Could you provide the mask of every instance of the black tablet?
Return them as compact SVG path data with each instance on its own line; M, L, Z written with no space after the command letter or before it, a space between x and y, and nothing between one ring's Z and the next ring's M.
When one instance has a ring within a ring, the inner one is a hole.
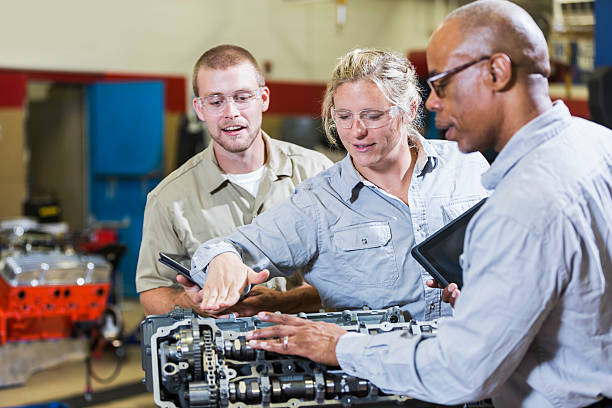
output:
M192 277L190 272L191 264L191 259L188 255L172 254L159 252L160 257L158 261L163 264L171 268L188 279L191 282L201 287Z
M412 255L437 282L444 287L453 282L461 289L463 285L463 276L462 269L459 262L459 257L463 251L464 238L467 226L472 217L485 202L485 198L419 244L414 247L411 251Z

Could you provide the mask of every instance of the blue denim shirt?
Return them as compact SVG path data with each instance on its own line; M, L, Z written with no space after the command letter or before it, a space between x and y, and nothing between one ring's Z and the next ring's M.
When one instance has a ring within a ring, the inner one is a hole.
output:
M488 194L480 182L480 177L488 168L487 162L480 153L466 155L461 153L454 142L437 140L431 141L421 138L419 152L408 195L408 205L364 180L354 167L349 156L330 168L301 183L290 198L256 217L251 224L240 228L227 238L208 241L199 247L192 258L192 274L201 274L212 258L222 252L235 251L241 256L244 262L255 270L269 269L273 276L290 274L295 268L305 267L304 279L318 290L324 306L335 309L352 309L366 306L377 309L398 305L419 319L431 319L453 313L446 303L441 311L441 290L428 288L424 282L432 277L409 255L412 247L440 228Z
M484 186L496 189L468 225L464 246L464 286L455 306L455 316L439 323L437 338L406 338L400 332L370 336L350 333L341 337L335 349L340 366L349 373L372 381L385 391L443 404L456 404L491 396L496 407L571 407L591 405L603 397L612 398L612 130L572 116L563 102L556 102L553 108L528 123L512 137L483 178Z

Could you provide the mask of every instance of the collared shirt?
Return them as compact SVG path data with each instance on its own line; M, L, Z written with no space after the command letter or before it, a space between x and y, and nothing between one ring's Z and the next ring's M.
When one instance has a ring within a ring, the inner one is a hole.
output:
M480 176L489 166L481 154L462 155L454 142L421 140L418 158L407 198L409 205L383 192L371 183L365 184L353 165L349 156L327 170L301 184L290 198L255 219L250 225L240 228L226 239L213 240L202 245L192 259L192 274L198 276L216 254L233 250L241 255L244 262L257 270L268 268L273 276L285 275L297 267L307 267L303 278L317 289L325 307L334 309L359 308L366 306L376 309L399 305L419 319L429 319L453 313L447 305L441 312L440 290L427 287L425 281L432 277L409 255L412 247L437 230L485 196L486 192L480 183Z
M300 182L334 164L322 154L293 144L272 139L264 134L268 159L265 165L265 173L255 197L239 186L230 181L227 174L221 171L214 154L212 144L169 175L148 195L144 218L143 235L137 269L136 282L137 291L140 292L160 287L176 286L176 272L157 262L159 252L193 254L200 243L216 237L228 235L238 227L249 223L259 214L289 196ZM283 280L276 280L272 287L283 289ZM289 282L294 285L299 282Z
M572 407L592 404L602 397L612 397L612 203L612 131L588 121L571 117L563 102L556 102L553 108L528 123L512 137L483 178L484 186L496 189L469 224L464 245L464 286L455 306L455 317L441 321L436 338L409 338L397 333L368 336L353 333L345 335L338 342L336 352L340 365L347 373L371 380L385 391L444 404L455 404L491 396L496 407Z

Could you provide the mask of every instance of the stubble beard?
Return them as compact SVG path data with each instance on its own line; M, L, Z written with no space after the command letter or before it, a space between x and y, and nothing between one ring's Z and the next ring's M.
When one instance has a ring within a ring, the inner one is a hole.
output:
M239 153L243 152L247 150L252 146L255 141L261 130L259 130L253 134L250 132L247 133L246 137L242 136L235 137L224 135L222 131L215 137L213 137L213 140L226 151L230 153Z

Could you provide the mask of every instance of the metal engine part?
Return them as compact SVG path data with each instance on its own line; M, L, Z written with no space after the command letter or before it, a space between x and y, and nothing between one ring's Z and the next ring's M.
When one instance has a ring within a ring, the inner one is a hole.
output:
M176 309L169 314L149 316L141 324L142 365L145 372L145 384L159 407L170 408L183 407L288 407L321 406L349 407L354 406L390 406L428 407L432 405L402 396L385 394L369 381L348 375L339 368L318 364L303 358L251 349L245 339L245 332L271 325L255 317L219 319L203 318L195 315L191 309ZM399 330L411 335L434 336L438 321L422 322L412 320L397 307L392 309L299 314L302 318L339 324L346 330L371 334Z
M20 286L24 287L50 285L79 285L105 283L110 282L111 266L101 255L94 255L67 254L57 250L23 253L15 252L6 257L0 258L0 274L10 285L15 287Z
M12 220L0 222L0 275L11 287L32 287L50 285L79 285L110 283L112 265L101 255L76 254L73 248L61 248L57 238L50 233L37 229L40 225L31 220L25 219Z

